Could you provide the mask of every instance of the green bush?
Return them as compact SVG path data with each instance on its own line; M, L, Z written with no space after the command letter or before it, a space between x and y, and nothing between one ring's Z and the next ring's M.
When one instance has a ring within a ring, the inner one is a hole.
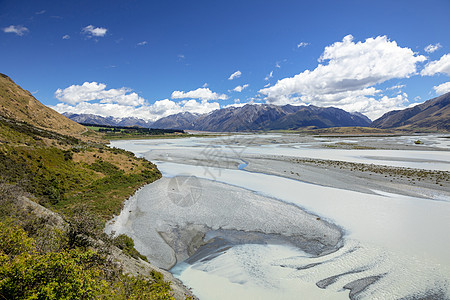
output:
M108 162L103 161L100 159L98 159L98 160L89 166L92 170L102 173L106 175L113 175L119 172L119 168L116 166Z
M134 258L140 258L144 260L144 261L148 261L146 257L138 252L134 247L134 241L128 236L124 234L119 235L113 239L113 244L120 249L126 254Z
M7 223L0 222L0 253L2 253L11 256L15 256L25 252L30 252L34 250L35 242L33 239L29 238L26 232L22 228L17 225L13 225L11 221Z
M36 250L34 239L30 238L22 228L10 222L0 222L0 299L128 299L173 299L169 282L164 281L162 275L158 272L152 272L150 277L139 276L135 277L125 274L121 274L121 269L95 250L77 247L70 249L43 253ZM120 238L127 247L131 246L129 238Z
M42 254L35 254L24 253L5 263L0 266L0 295L6 299L93 299L105 289L107 285L105 281L100 279L103 270L91 263L92 257L95 257L95 253L91 251L87 251L82 253L75 251L64 251L62 252L53 252Z
M98 218L93 215L92 212L87 209L86 206L79 205L74 207L70 217L66 218L69 225L68 234L68 244L70 248L79 247L86 247L90 246L90 238L97 239L101 236L102 232L102 225Z
M118 293L114 294L116 299L133 299L166 300L170 300L174 299L171 292L170 287L170 283L162 280L155 280L148 279L142 276L133 277L128 275L122 275L121 280L122 286L118 289Z

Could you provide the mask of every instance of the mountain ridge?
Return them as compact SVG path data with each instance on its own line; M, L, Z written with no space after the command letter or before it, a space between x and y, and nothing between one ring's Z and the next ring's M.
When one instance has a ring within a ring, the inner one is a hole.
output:
M105 117L99 115L91 114L84 114L70 113L66 112L61 114L66 117L75 122L80 123L92 124L114 126L133 126L148 127L153 123L148 121L134 117L116 118L111 116Z
M372 127L383 129L390 129L394 128L408 130L419 130L450 131L450 92L443 95L433 98L415 106L402 110L396 110L388 112L373 122L371 126Z
M85 127L63 116L57 112L39 102L30 92L25 90L18 85L10 78L7 75L0 73L0 115L12 119L24 122L37 127L72 136L79 136L86 131Z
M150 128L194 130L207 131L216 131L232 132L262 130L287 129L297 129L303 127L310 127L323 128L334 127L369 126L371 122L369 118L359 113L350 113L338 108L330 107L325 108L313 106L299 106L287 105L281 106L270 104L247 104L241 107L229 107L220 109L204 114L196 114L188 112L184 112L161 118L154 122L150 122L140 119L134 119L134 123L127 125L131 126L135 125ZM119 119L111 117L104 117L95 115L63 113L64 115L75 121L83 123L88 123L101 125L122 126L124 120L132 121L133 118L129 118Z

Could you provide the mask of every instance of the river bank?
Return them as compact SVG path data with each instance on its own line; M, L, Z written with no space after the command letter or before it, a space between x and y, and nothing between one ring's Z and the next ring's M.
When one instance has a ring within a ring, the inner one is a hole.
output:
M139 250L168 268L177 263L171 271L186 284L202 299L215 299L259 297L270 299L277 295L288 300L298 293L322 299L366 299L377 295L386 299L396 299L404 297L426 298L431 296L448 297L449 290L450 268L445 262L449 260L447 252L450 240L434 238L446 235L449 213L448 152L440 146L441 140L430 137L421 137L431 145L427 148L415 148L415 144L392 152L369 152L377 149L360 149L356 152L346 151L355 149L336 149L324 146L337 141L308 139L308 143L277 144L290 136L243 136L218 139L196 139L180 141L140 141L116 142L115 146L123 147L156 162L164 177L145 188L144 192L135 195L134 204L121 214L113 225L133 237ZM405 270L414 276L405 277ZM391 144L397 143L399 138L395 137ZM378 142L387 145L384 138ZM423 165L423 169L410 168Z

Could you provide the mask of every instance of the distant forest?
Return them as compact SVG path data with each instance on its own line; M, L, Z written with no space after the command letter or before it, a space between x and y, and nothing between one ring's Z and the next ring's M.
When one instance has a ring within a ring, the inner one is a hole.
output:
M184 134L185 132L184 130L170 129L160 129L148 128L133 126L132 127L126 126L120 126L102 125L87 123L79 123L82 125L88 127L93 127L98 128L98 131L101 132L120 133L118 132L134 134L153 135L176 134L174 133Z

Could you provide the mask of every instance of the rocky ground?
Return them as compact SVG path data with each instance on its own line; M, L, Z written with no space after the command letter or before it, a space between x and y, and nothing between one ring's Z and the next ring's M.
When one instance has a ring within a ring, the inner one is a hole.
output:
M350 162L330 159L316 159L299 156L284 156L276 153L278 148L265 152L273 155L263 154L255 154L252 150L259 147L266 147L274 144L283 147L290 147L297 145L311 149L388 150L404 150L435 151L440 154L449 149L450 140L444 136L394 136L318 136L291 134L277 134L257 135L245 134L243 135L219 137L211 141L211 148L205 141L205 148L191 148L188 154L168 150L160 151L156 149L151 151L147 158L153 161L165 161L195 165L204 167L206 171L216 167L221 168L235 169L244 162L248 163L244 170L251 172L256 172L280 176L315 184L373 194L377 191L434 199L439 195L438 199L450 199L450 171L428 170L410 168L386 166L375 164ZM215 145L221 145L220 149Z
M434 198L438 193L450 200L450 173L443 171L435 171L357 163L329 160L290 157L273 155L275 156L244 156L249 165L244 169L251 172L262 172L305 182L338 188L357 191L367 193L376 193L373 191L381 191L419 197Z

